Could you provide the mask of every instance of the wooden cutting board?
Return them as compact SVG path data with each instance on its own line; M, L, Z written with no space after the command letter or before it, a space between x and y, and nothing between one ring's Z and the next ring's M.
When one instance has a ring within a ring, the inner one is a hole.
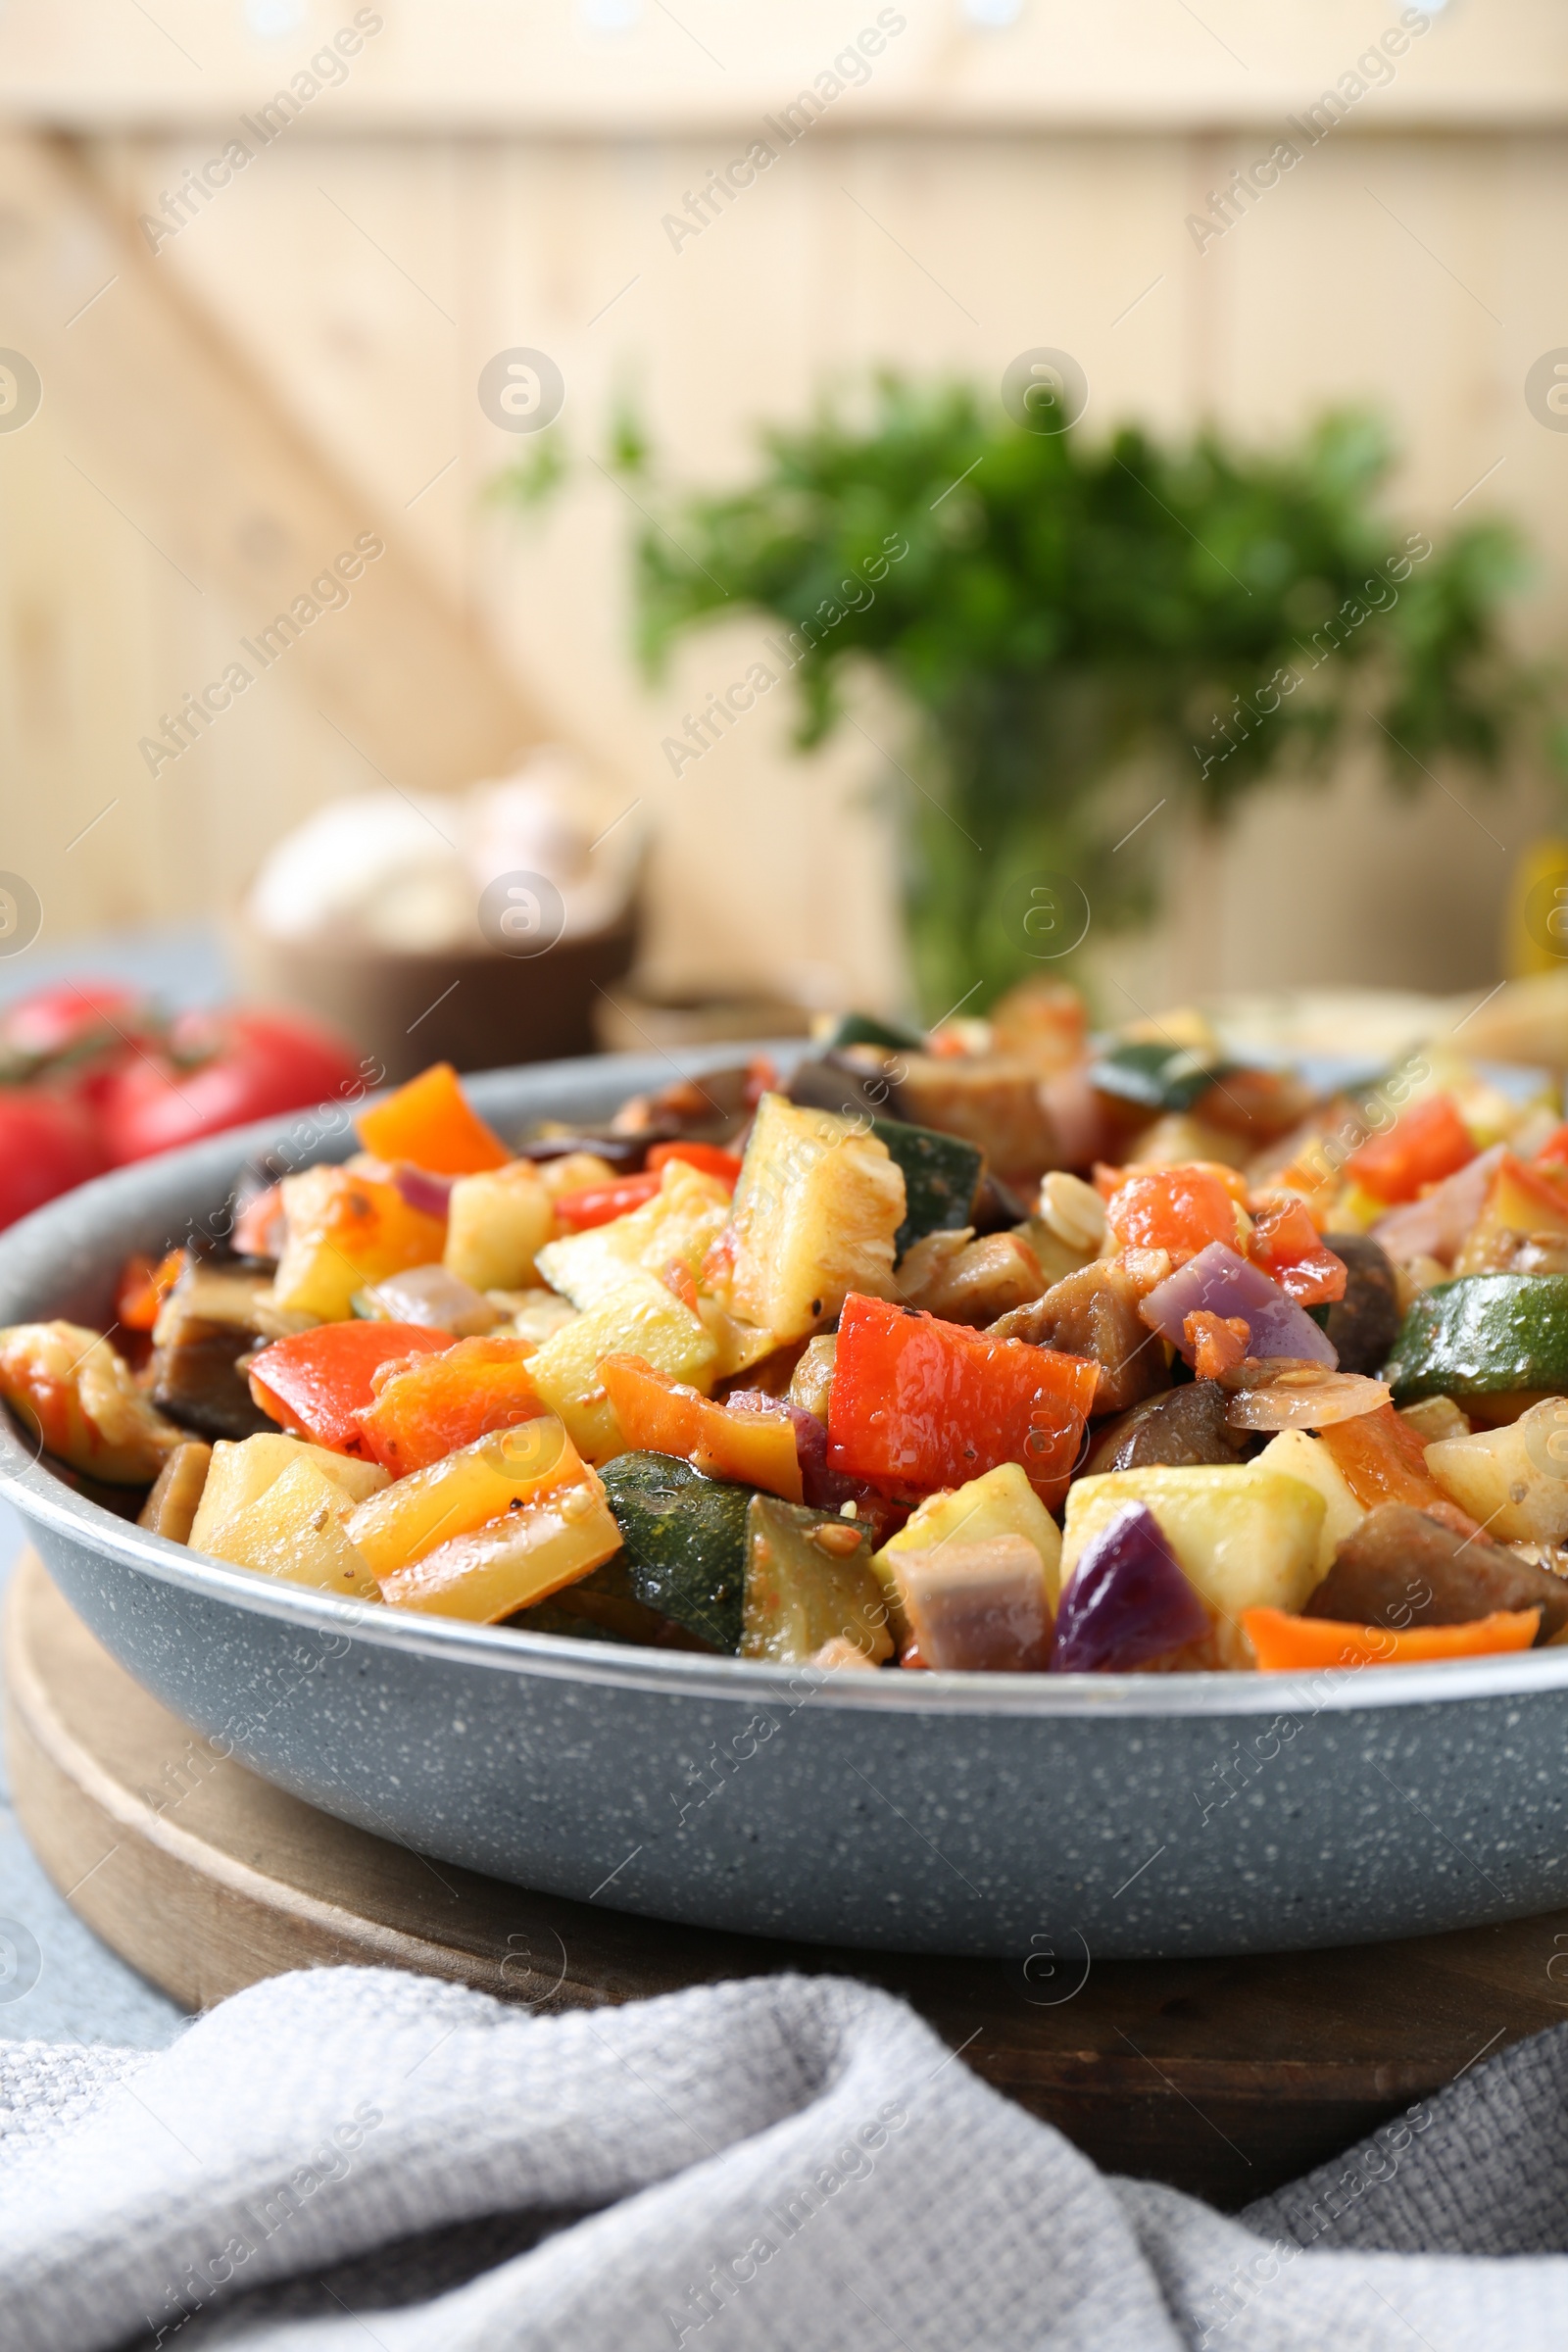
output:
M1024 1954L1011 1963L829 1950L670 1926L524 1890L458 1869L341 1823L223 1760L135 1684L75 1619L34 1557L14 1578L5 1630L6 1738L17 1812L37 1856L75 1911L123 1958L192 2011L271 1974L302 1966L358 1963L424 1970L541 2011L622 2000L783 1968L852 1975L906 1997L983 2080L1056 2126L1104 2168L1167 2180L1234 2209L1323 2160L1476 2062L1568 2014L1568 1912L1397 1944L1237 1959L1099 1962L1077 1948Z

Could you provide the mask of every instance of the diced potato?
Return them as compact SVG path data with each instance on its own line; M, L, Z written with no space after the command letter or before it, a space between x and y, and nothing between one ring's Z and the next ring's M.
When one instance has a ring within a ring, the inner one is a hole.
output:
M1054 1613L1059 1592L1062 1535L1056 1523L1033 1490L1021 1464L1007 1461L957 1489L932 1494L918 1505L902 1530L890 1539L873 1563L886 1591L896 1597L898 1554L904 1550L933 1551L959 1542L967 1547L1003 1537L1021 1537L1034 1545L1043 1560L1050 1605Z
M138 1526L183 1544L188 1543L214 1451L210 1443L192 1439L176 1446L164 1465L137 1519Z
M1358 1501L1328 1448L1302 1429L1287 1429L1277 1434L1256 1458L1254 1468L1295 1478L1323 1495L1325 1510L1318 1545L1316 1582L1333 1566L1337 1544L1354 1530L1365 1516L1365 1507Z
M661 1172L661 1191L641 1207L605 1224L551 1242L537 1253L537 1275L580 1309L589 1309L621 1285L629 1269L642 1268L659 1277L673 1262L680 1263L696 1278L709 1251L729 1218L729 1193L717 1179L685 1162L671 1159Z
M1547 1397L1508 1425L1431 1443L1424 1451L1428 1471L1443 1492L1485 1526L1488 1537L1497 1543L1560 1544L1568 1534L1568 1398Z
M587 1484L583 1464L560 1420L548 1415L486 1436L392 1485L357 1507L348 1522L349 1537L365 1555L378 1578L385 1579L455 1538L468 1534L538 1494Z
M729 1303L739 1317L773 1334L776 1342L806 1337L836 1316L850 1292L892 1298L895 1238L906 1212L904 1176L880 1141L848 1118L765 1094L760 1105L732 1204L735 1250Z
M471 1532L456 1536L381 1580L381 1595L390 1606L483 1623L499 1621L586 1577L620 1549L621 1535L597 1476L585 1471L582 1482L539 1494Z
M1153 1467L1081 1478L1069 1489L1061 1559L1061 1583L1067 1583L1085 1545L1126 1503L1138 1501L1150 1507L1199 1596L1233 1629L1243 1610L1256 1605L1299 1612L1319 1580L1318 1561L1326 1506L1323 1493L1299 1479L1252 1465ZM1226 1662L1241 1664L1250 1656L1238 1629Z
M203 1547L213 1556L278 1578L361 1600L378 1600L378 1588L368 1565L344 1531L343 1515L350 1505L342 1487L309 1459L295 1460L260 1496L215 1530Z
M265 1494L285 1471L305 1459L341 1489L349 1504L359 1502L388 1484L387 1473L377 1465L321 1448L283 1433L263 1433L242 1441L217 1441L202 1494L187 1541L192 1549L209 1550L214 1533Z
M150 1485L185 1434L152 1408L126 1365L107 1340L87 1328L58 1321L12 1326L0 1333L0 1395L48 1451L89 1476L111 1485Z
M529 1360L529 1374L542 1400L560 1416L584 1458L601 1465L625 1449L614 1412L599 1377L599 1366L609 1354L640 1355L658 1370L705 1391L711 1385L716 1349L702 1321L651 1273L630 1270L621 1286L545 1343Z
M281 1186L287 1235L272 1286L272 1302L280 1308L311 1314L322 1321L348 1320L355 1293L400 1271L441 1259L446 1234L445 1221L411 1207L393 1184L339 1166L318 1166L284 1179Z
M553 1196L534 1163L520 1159L496 1170L461 1178L453 1185L450 1197L444 1264L451 1274L478 1291L521 1289L535 1284L535 1255L554 1230Z

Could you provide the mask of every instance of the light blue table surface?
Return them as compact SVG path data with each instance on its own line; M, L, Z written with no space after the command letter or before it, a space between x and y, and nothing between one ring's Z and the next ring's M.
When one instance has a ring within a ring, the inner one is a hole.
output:
M0 2036L161 2046L174 2038L184 2021L180 2010L113 1955L77 1918L51 1886L21 1833L0 1763ZM37 988L91 975L141 983L172 1008L218 1002L232 991L217 938L203 928L190 927L107 935L91 941L55 946L45 939L0 965L0 1005ZM24 1540L22 1522L0 1501L0 1593L8 1584Z

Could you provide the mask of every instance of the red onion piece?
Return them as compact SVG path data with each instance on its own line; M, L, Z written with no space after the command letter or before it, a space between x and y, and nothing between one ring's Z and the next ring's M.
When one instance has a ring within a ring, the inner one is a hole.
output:
M1142 1502L1124 1504L1080 1555L1059 1600L1051 1672L1125 1672L1202 1638L1208 1630L1208 1614L1181 1568L1153 1514Z
M1224 1244L1215 1241L1148 1294L1139 1307L1142 1317L1189 1360L1184 1329L1188 1315L1206 1310L1224 1320L1241 1317L1249 1326L1248 1354L1253 1357L1289 1356L1322 1363L1331 1370L1338 1366L1338 1353L1322 1330L1298 1303L1289 1298L1274 1280Z
M1430 1256L1449 1265L1467 1234L1480 1216L1487 1192L1506 1147L1499 1143L1440 1183L1422 1199L1395 1208L1372 1228L1372 1236L1395 1263L1406 1264L1418 1256Z
M401 1165L394 1171L393 1184L408 1205L421 1213L444 1219L449 1214L450 1195L455 1178L435 1174L410 1165Z

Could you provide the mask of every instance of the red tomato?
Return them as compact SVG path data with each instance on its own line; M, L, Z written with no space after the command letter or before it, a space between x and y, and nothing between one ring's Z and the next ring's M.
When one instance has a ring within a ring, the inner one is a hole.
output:
M662 1178L656 1170L561 1196L554 1201L557 1222L567 1231L580 1231L606 1224L647 1203L662 1190Z
M1440 1094L1415 1103L1400 1113L1387 1133L1372 1138L1351 1154L1346 1164L1348 1172L1362 1189L1391 1205L1416 1200L1425 1189L1468 1164L1478 1154L1476 1146L1450 1095Z
M1106 1202L1106 1224L1119 1246L1168 1250L1175 1265L1181 1265L1214 1241L1236 1247L1237 1225L1233 1196L1216 1173L1200 1163L1133 1170Z
M339 1104L352 1085L364 1083L360 1065L346 1042L302 1016L271 1011L230 1010L180 1015L171 1027L168 1054L139 1056L113 1072L100 1108L105 1143L116 1163L136 1160L256 1119L317 1104Z
M112 981L88 979L40 990L10 1004L0 1015L0 1053L34 1065L99 1046L122 1047L129 1038L140 1039L154 1024L147 999L136 989Z
M110 1161L86 1114L74 1101L41 1089L0 1087L0 1227L8 1226L33 1209L109 1168Z
M1304 1305L1332 1302L1345 1297L1348 1272L1343 1260L1325 1247L1302 1201L1288 1200L1269 1202L1260 1212L1247 1250L1252 1261L1275 1279L1288 1296Z

